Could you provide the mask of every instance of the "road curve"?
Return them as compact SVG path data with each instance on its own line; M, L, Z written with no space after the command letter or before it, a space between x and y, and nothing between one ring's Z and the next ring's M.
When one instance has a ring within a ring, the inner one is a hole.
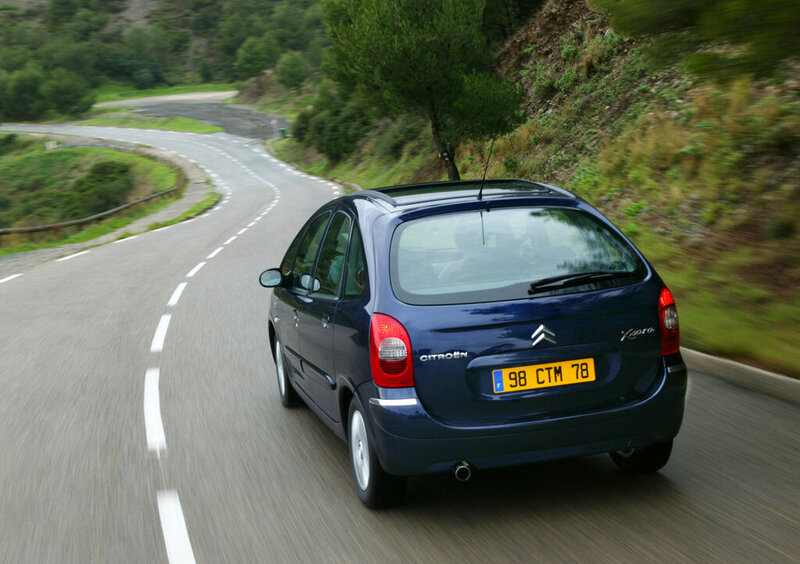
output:
M600 456L480 473L464 485L445 475L411 479L405 505L376 513L362 507L352 487L346 448L308 409L282 409L266 344L267 291L256 284L261 269L277 265L291 237L314 209L334 196L335 186L306 176L269 157L255 140L227 134L208 135L72 126L30 127L26 130L47 130L141 143L177 152L205 167L226 198L220 208L196 220L93 249L87 253L36 266L0 284L0 448L0 562L26 562L547 562L797 562L800 555L800 407L692 372L686 417L670 463L658 475L632 476L616 471L607 456Z

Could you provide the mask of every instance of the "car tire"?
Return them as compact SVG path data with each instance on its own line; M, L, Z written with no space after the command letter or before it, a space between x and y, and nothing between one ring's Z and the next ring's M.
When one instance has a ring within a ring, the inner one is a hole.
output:
M387 474L383 469L375 452L362 407L358 399L354 397L350 404L348 420L348 444L354 481L360 499L368 507L372 509L379 509L387 507L399 501L403 498L408 478Z
M287 408L291 408L300 405L301 400L294 388L288 376L285 364L285 360L279 339L275 338L274 355L280 400L283 406Z
M649 473L658 471L665 466L669 459L672 451L673 441L671 440L665 442L657 443L643 447L622 451L614 451L609 453L616 466L625 472L644 473Z

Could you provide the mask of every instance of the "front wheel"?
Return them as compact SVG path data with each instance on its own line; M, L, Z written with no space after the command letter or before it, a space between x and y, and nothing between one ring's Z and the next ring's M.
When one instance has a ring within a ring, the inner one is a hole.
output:
M348 423L348 440L354 480L359 497L366 506L372 509L379 509L390 505L401 498L405 490L407 478L389 475L382 468L370 440L365 418L359 400L354 397L350 405Z
M274 354L280 399L283 406L288 408L295 407L301 403L301 400L288 377L284 363L284 358L282 348L280 341L276 337L274 349Z
M668 441L654 444L643 447L620 451L614 451L609 453L615 464L623 471L638 473L649 473L658 471L665 466L669 459L672 451L673 441Z

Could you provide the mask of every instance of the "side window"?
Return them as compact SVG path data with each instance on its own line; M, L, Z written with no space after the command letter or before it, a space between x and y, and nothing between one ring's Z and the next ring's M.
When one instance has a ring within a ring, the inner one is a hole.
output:
M303 287L303 282L309 283L303 279L303 275L311 275L318 249L326 228L330 216L330 212L326 212L314 219L311 223L298 249L297 255L292 268L292 279L291 288L297 290L307 290L311 288Z
M362 296L367 285L368 281L365 258L362 239L359 229L355 226L352 234L349 254L347 259L345 279L344 299L354 299Z
M315 278L319 281L319 290L315 293L322 295L338 297L340 289L351 223L350 217L342 212L338 212L334 217L329 228L321 249L315 274Z
M284 276L288 276L292 269L298 249L308 226L308 222L299 232L291 243L280 265L280 270Z

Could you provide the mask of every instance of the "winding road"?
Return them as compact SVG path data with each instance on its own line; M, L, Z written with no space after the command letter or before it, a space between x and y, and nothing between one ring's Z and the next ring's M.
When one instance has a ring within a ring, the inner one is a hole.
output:
M12 127L17 130L58 132L145 144L181 154L205 169L225 198L216 209L200 218L34 266L0 281L0 561L9 563L350 562L796 562L800 560L800 407L738 387L708 375L691 373L686 416L670 462L658 475L633 476L618 472L606 455L480 473L464 485L445 475L411 479L405 504L377 513L363 508L352 487L347 448L307 409L282 409L267 345L268 292L257 284L261 269L277 266L291 238L312 211L339 193L340 187L299 172L269 156L254 138L224 133L210 135L65 125Z

